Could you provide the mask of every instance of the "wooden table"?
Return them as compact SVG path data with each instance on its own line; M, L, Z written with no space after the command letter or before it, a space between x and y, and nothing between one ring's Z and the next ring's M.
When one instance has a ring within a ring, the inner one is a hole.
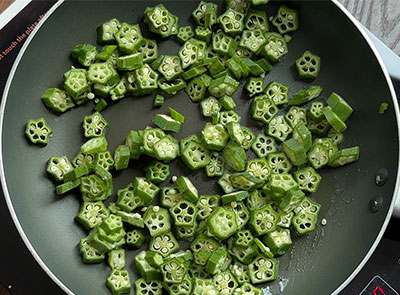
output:
M359 21L380 39L397 54L400 55L400 0L339 0Z
M400 0L339 0L359 21L399 55L400 55ZM0 13L8 7L14 0L0 0Z

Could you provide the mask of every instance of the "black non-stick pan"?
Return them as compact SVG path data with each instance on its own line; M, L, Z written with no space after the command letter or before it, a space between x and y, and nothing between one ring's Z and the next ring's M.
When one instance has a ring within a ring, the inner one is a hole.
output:
M360 161L337 169L321 169L323 179L318 192L311 197L322 204L320 216L328 221L326 226L319 225L315 232L305 237L294 237L294 246L281 260L279 279L268 285L273 294L280 294L279 289L284 289L284 295L321 294L337 294L352 279L374 250L389 220L397 191L399 143L397 116L398 108L390 80L374 50L358 27L336 2L324 1L297 1L288 4L299 10L301 26L289 44L289 54L276 65L273 71L266 75L266 82L274 80L290 86L291 95L306 85L298 79L293 66L296 59L307 49L321 56L322 64L320 75L314 83L325 87L322 96L327 97L332 91L339 92L356 110L349 119L343 148L358 145L361 149ZM64 291L70 294L91 295L109 294L104 283L110 271L106 264L83 265L77 245L80 239L88 234L73 220L80 206L80 195L56 196L53 183L46 174L46 163L51 156L67 156L72 160L84 140L81 124L83 116L91 113L93 105L89 103L61 115L52 114L39 99L47 87L62 87L62 76L73 63L69 52L78 43L96 43L96 27L113 16L129 23L141 22L145 36L150 36L141 20L145 7L157 5L157 1L68 1L58 4L23 48L10 75L1 105L1 177L4 193L16 224L26 244L39 263ZM191 102L183 91L169 98L161 109L152 109L152 95L144 97L128 97L106 109L103 114L111 126L107 134L110 151L122 143L129 130L146 128L156 113L166 112L169 106L183 113L186 120L178 139L200 131L206 120L200 115L199 106ZM25 123L31 118L45 117L54 132L48 147L31 146L24 136ZM214 179L208 179L203 172L190 172L181 161L175 161L171 166L173 175L188 175L202 194L221 193ZM170 11L179 16L179 25L191 24L190 13L197 5L197 1L163 1ZM248 115L250 100L240 89L234 96L243 123L257 133L264 131ZM129 168L115 175L114 192L131 182L135 176L142 175L143 161L132 161ZM176 54L180 46L172 40L165 40L160 43L160 53ZM375 183L375 175L380 168L388 169L388 182L379 188ZM132 281L136 278L133 265L134 251L130 251L127 259ZM269 16L274 15L280 3L271 1L265 8ZM369 205L374 198L381 202L380 210L372 214ZM387 102L391 105L384 115L377 114L381 102ZM220 2L221 12L224 5Z

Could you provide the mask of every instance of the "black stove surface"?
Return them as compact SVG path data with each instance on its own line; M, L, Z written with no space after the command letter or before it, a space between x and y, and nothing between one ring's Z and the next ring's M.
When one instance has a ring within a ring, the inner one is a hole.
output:
M0 235L1 239L0 250L0 295L10 294L14 295L37 294L45 294L60 295L65 294L46 274L32 256L20 237L9 212L2 192L0 188ZM400 225L400 220L392 218L383 238L371 258L358 275L340 295L400 295L400 236L398 232ZM56 1L33 1L24 8L13 20L0 31L0 99L9 73L16 57L30 31L37 23L48 9L53 5ZM395 84L398 97L400 97L400 84L397 80Z

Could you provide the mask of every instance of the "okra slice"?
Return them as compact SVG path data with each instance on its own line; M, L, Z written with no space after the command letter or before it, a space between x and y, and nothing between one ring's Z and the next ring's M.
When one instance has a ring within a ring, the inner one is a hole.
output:
M298 189L298 184L289 173L283 173L281 174L272 174L269 179L268 183L263 187L263 191L268 195L272 197L273 199L278 200L282 199L286 194L289 191Z
M207 123L202 131L202 141L204 145L205 148L212 150L216 150L218 151L224 149L228 141L229 137L229 135L222 124L217 124Z
M146 259L146 251L142 251L136 255L135 258L135 266L138 273L142 276L145 281L161 281L162 279L162 275L160 271L156 268L151 266Z
M166 180L170 173L169 165L157 161L153 161L148 165L144 168L145 174L146 172L146 179L156 184L160 183Z
M214 33L212 39L212 47L215 52L224 56L231 56L234 54L237 47L237 42L231 37L227 35L222 31L221 31Z
M351 106L338 94L334 92L328 97L326 101L338 118L344 122L353 112L353 110Z
M164 283L163 285L166 290L171 294L178 295L190 295L192 290L193 284L193 280L189 274L188 272L184 277L181 283L176 284L172 283ZM154 294L157 295L161 295L161 291L160 294Z
M128 167L130 158L130 150L128 146L126 145L119 145L116 149L114 153L114 161L115 169L118 170L126 169Z
M57 181L62 181L64 178L65 174L73 170L73 166L72 165L66 156L61 156L63 157L52 157L49 159L46 171Z
M254 284L262 283L274 280L277 278L278 269L279 261L273 258L269 258L263 255L258 255L249 265L249 273L251 281Z
M84 69L73 68L64 74L65 81L64 82L64 88L74 99L83 94L89 89L89 85L88 80L95 83L97 82L90 80L93 76L91 69L95 68L95 64L91 64L88 72ZM108 73L113 72L110 68L110 72L101 71L106 75L103 80L107 81L109 79L113 76L113 74L107 75ZM107 84L105 82L99 84ZM98 81L101 79L97 80Z
M327 133L331 127L331 126L327 120L325 119L321 120L323 121L317 122L310 120L308 120L308 124L307 126L310 131L315 134L322 137L322 136L326 136Z
M234 262L234 263L229 266L229 268L231 272L234 276L241 287L240 288L236 288L234 292L236 292L237 289L239 289L243 288L244 284L250 282L250 280L248 270L248 266L237 261Z
M142 177L136 177L133 182L133 186L135 190L135 194L142 198L144 206L145 205L147 205L151 203L151 202L158 193L160 189L154 184L150 181Z
M314 54L307 50L306 50L301 57L296 60L296 68L301 79L313 79L317 78L318 75L320 70L320 64L321 62L320 57Z
M248 92L250 97L252 97L259 94L263 92L264 84L264 79L260 77L251 77L247 82L245 86L246 91Z
M190 142L183 151L181 157L182 159L188 167L192 170L194 170L202 168L208 165L210 161L210 153L202 144L195 142Z
M144 205L144 203L141 197L135 192L135 188L133 184L133 183L129 184L124 188L117 191L118 198L116 203L120 208L126 212L130 212L139 207Z
M150 206L146 211L143 218L144 222L150 233L152 237L164 234L170 232L171 226L170 217L167 209L161 208L157 206Z
M228 257L228 253L223 247L219 247L215 252L209 253L210 255L206 263L206 271L211 274L213 275L221 271L223 266L225 262Z
M241 144L241 147L246 150L250 149L250 148L254 142L255 142L256 138L254 134L249 128L241 126L242 131L243 135L243 140Z
M143 44L138 48L137 52L143 54L143 63L150 63L155 60L158 56L158 46L156 41L154 40L144 38L143 40Z
M347 129L347 125L337 116L329 106L325 106L327 107L324 107L323 112L326 119L333 128L339 133L344 131Z
M301 123L306 124L307 124L307 122L306 109L294 106L289 109L290 110L286 113L285 118L286 120L292 128L293 128L299 124Z
M189 144L190 143L192 142L201 143L202 141L201 135L197 134L193 134L193 135L187 137L180 140L180 150L183 152Z
M274 117L277 113L278 109L272 100L267 98L258 98L254 99L251 105L251 112L252 118L258 121L260 121L266 124L268 124Z
M238 247L233 245L233 240L232 238L228 240L229 253L235 258L242 263L247 265L251 263L252 260L257 256L258 252L253 243L249 247L245 248Z
M108 122L107 122L101 114L97 112L96 112L89 116L85 116L83 122L84 133L85 137L90 138L95 137L104 136L106 131L109 126Z
M207 220L209 231L216 237L221 240L226 239L235 233L238 229L238 225L237 225L235 213L225 208L219 207Z
M143 65L143 54L138 52L132 54L121 56L117 58L117 67L119 71L131 71L142 67Z
M197 210L196 206L192 203L186 200L181 200L174 206L169 210L172 217L176 226L192 226L194 225L196 220Z
M298 21L298 13L296 10L288 8L287 6L283 5L279 8L279 9L275 17L273 18L272 23L278 30L281 35L285 34L289 32L295 31L297 30L299 26Z
M202 111L202 115L206 117L211 117L214 112L218 112L217 113L221 110L221 105L219 101L214 97L210 97L201 101L200 106Z
M234 291L238 286L239 285L234 275L228 270L225 271L217 274L213 277L214 285L215 283L216 287L220 294L225 294L230 295L234 293Z
M100 44L114 44L116 43L115 34L119 29L121 25L120 21L118 19L114 18L113 18L99 26L97 29L97 42Z
M83 202L82 204L79 212L75 219L87 229L91 229L102 223L104 219L108 217L110 213L111 212L107 209L102 201L99 201L95 202Z
M312 100L316 98L320 95L323 90L322 86L317 85L313 85L306 89L300 89L293 97L289 104L290 105L301 105Z
M246 165L246 172L252 176L253 177L259 179L262 183L266 182L271 174L271 167L270 169L268 162L264 159L260 158L258 159L254 159L249 161Z
M235 10L241 13L246 14L249 9L250 9L251 5L251 3L247 0L225 0L226 6L228 8L230 8Z
M111 64L107 62L103 62L101 63L94 63L90 65L87 74L87 78L90 82L95 83L102 85L107 85L111 86L118 82L119 78L118 74ZM79 74L73 72L69 74L66 83L69 80L74 78L74 76ZM81 79L81 83L83 83L83 80L86 80L86 77ZM81 90L77 93L81 94L85 92ZM76 79L80 79L77 75Z
M224 171L223 175L219 178L217 182L222 189L226 194L233 192L236 190L232 185L231 181L230 180L230 175L232 174L227 171Z
M291 224L294 214L294 212L290 211L291 212L284 213L280 213L279 219L278 226L284 228L290 228Z
M274 210L270 204L258 209L256 209L252 211L251 210L250 217L251 215L250 224L252 228L256 234L258 236L266 234L275 230L279 219L278 213Z
M138 213L130 213L123 211L117 211L117 216L121 217L122 221L127 224L129 224L135 227L142 228L144 228L144 222L142 216Z
M297 141L300 145L301 144L306 152L311 148L312 144L312 135L308 128L307 128L306 124L302 123L300 123L296 125L293 130L293 139Z
M287 44L285 40L280 34L276 33L265 33L266 42L264 44L261 54L265 57L266 57L272 62L276 62L289 52L288 51Z
M238 114L233 110L229 110L231 111L223 111L219 113L219 123L220 123L225 126L229 123L232 122L240 122L241 118L239 114Z
M120 50L128 54L131 54L137 51L144 42L139 25L131 25L126 23L122 23L120 28L115 34L115 38Z
M201 195L199 198L198 202L196 203L197 213L197 219L202 220L204 220L210 216L215 210L219 205L220 196L218 195Z
M263 11L251 9L248 12L244 21L245 28L248 30L254 30L258 29L262 31L262 32L266 32L269 30L269 26L266 13Z
M76 180L66 182L62 184L57 185L56 188L56 193L57 195L61 195L66 193L78 187L79 187L80 183L80 179L74 179Z
M239 82L235 80L235 79L228 75L223 76L212 81L208 89L209 93L213 96L217 98L220 98L226 95L228 96L232 96L236 91L239 86Z
M329 148L324 145L320 144L315 144L309 151L307 156L309 161L313 167L313 168L318 169L328 164L329 160Z
M125 250L123 249L116 249L109 252L108 253L108 264L112 270L121 270L126 267L125 254Z
M169 116L164 114L156 114L153 120L154 124L158 127L165 131L171 131L177 133L179 133L182 123L181 123Z
M329 150L329 158L331 158L338 150L337 146L336 146L330 138L317 138L314 140L314 144L320 144L326 146Z
M227 9L223 14L219 16L218 20L222 27L225 33L232 35L235 35L242 32L244 27L244 20L245 14L243 14L231 8L227 8Z
M126 233L126 242L128 246L132 248L137 249L141 248L145 241L145 238L143 234L138 230L134 230Z
M248 209L251 210L259 209L263 207L269 203L271 199L260 191L256 190L251 192L250 192L248 197L246 200L246 204Z
M241 146L237 144L232 141L229 141L227 145L225 147L223 152L225 161L227 162L225 163L235 171L240 172L244 170L245 168L245 162L247 158L246 152L244 150Z
M189 40L183 44L183 45L179 52L179 56L181 60L183 70L184 69L185 69L189 66L197 62L198 60L198 55L199 49L198 45L195 44Z
M97 201L104 200L108 198L112 192L110 193L109 188L109 184L108 184L99 177L96 175L88 175L90 176L85 176L81 178L80 190L82 197L83 201Z
M180 192L178 188L179 187L166 187L162 188L160 193L161 199L161 204L163 207L170 208L174 206L180 201L183 199L183 195Z
M196 9L192 12L192 16L195 21L198 25L207 27L208 28L216 22L217 4L205 2L206 1L200 1L200 2Z
M322 178L321 177L312 167L308 167L301 170L295 171L294 176L299 185L299 189L306 191L308 191L312 193L317 191L319 185Z
M155 156L154 147L155 143L156 143L160 140L165 137L165 135L164 131L158 128L148 128L143 131L143 149L145 153L151 156Z
M98 263L102 262L104 260L105 256L105 255L100 253L98 250L87 243L87 238L84 238L80 240L79 249L80 247L80 253L82 257L83 262L87 264Z
M113 295L128 294L131 292L131 288L130 277L128 271L124 270L113 270L110 276L107 278L106 285L110 290Z
M190 180L190 179L184 176L180 176L177 180L176 183L178 187L179 190L185 199L189 201L189 202L196 203L198 199L198 192L196 188Z
M174 80L176 78L183 72L180 58L177 56L173 56L165 55L158 69L158 70L166 79L168 81Z
M317 122L317 123L322 121L325 117L323 111L324 107L325 107L323 103L321 102L313 102L311 105L310 109L307 114L310 120L311 119L313 121Z
M282 150L287 156L289 158L293 165L298 166L300 166L306 163L307 163L307 159L306 152L304 148L304 146L299 143L293 138L290 139L285 141L282 145Z
M46 106L47 107L56 112L62 112L62 113L74 107L75 105L71 97L68 93L68 92L61 90L57 88L48 88L41 97L41 99Z
M265 45L266 39L262 30L260 29L254 29L252 30L244 30L241 37L239 45L249 50L255 54L259 54L263 48L264 43Z
M165 98L164 100L164 96L160 95L156 95L154 98L153 103L153 107L160 107L164 104Z
M308 214L302 211L299 212L299 213L294 216L292 220L292 224L295 230L298 235L303 235L311 232L315 229L317 221L317 216L313 214Z
M331 157L329 163L327 164L331 167L336 167L341 166L352 163L359 160L359 148L360 147L356 146L351 148L343 149L337 152Z
M247 191L251 191L258 188L259 187L263 184L263 181L253 176L249 173L245 172L241 172L239 173L231 174L230 179L233 187L240 190ZM233 192L235 193L230 193L232 194L236 194L239 192ZM223 201L226 199L222 197ZM235 201L239 201L241 200L237 200Z
M229 203L245 200L248 196L248 192L243 190L241 191L237 191L222 195L221 198L221 200L224 205L227 204L231 204ZM232 177L233 176L237 178L237 175L234 174L230 176ZM235 178L232 179L236 180ZM240 173L239 175L241 175Z
M194 283L192 293L194 295L200 295L215 294L213 293L218 294L218 291L212 279L203 279L196 277L194 279Z
M230 139L234 142L240 145L242 145L242 143L244 139L244 137L241 126L240 125L238 122L230 122L225 125L229 135Z
M80 45L76 45L72 51L72 57L77 60L80 64L86 67L88 67L95 59L97 54L97 50L96 47L90 44L78 44Z
M263 240L265 243L270 249L272 253L276 256L280 256L287 252L290 247L292 243L292 241L290 235L290 231L289 229L277 228L275 231L271 232L264 236Z
M188 83L185 89L185 90L189 97L193 102L198 102L202 100L204 98L207 88L204 83L200 79L196 78L194 78Z
M275 139L269 136L262 134L258 134L253 143L251 147L254 152L259 158L263 158L267 157L268 154L276 152L277 148L276 144Z
M280 141L285 141L290 134L291 134L293 130L292 128L286 121L282 115L278 115L278 116L273 117L270 121L266 129L266 133L271 136Z
M250 218L250 213L249 211L243 202L236 202L234 201L229 204L225 205L225 209L226 208L232 211L236 214L236 220L238 227L239 230L243 228L246 225Z
M155 280L153 281L145 282L147 281L142 278L140 278L135 281L135 294L138 295L161 295L162 293L162 285L160 282Z
M162 273L163 277L163 282L166 283L173 283L177 284L182 282L188 270L186 266L181 261L176 258L172 258L167 261L161 265L160 269Z
M192 226L176 226L177 239L179 240L183 240L192 241L196 233L197 227L197 223L193 223L195 224Z
M135 82L141 95L150 93L156 89L157 89L158 85L157 86L158 75L148 64L144 64L141 68L135 70L134 73L135 78Z
M262 295L263 293L263 291L259 288L255 287L248 282L246 281L240 288L236 288L234 292L234 295L246 295L244 294L253 295Z
M338 133L334 128L331 128L329 131L327 136L332 140L335 145L337 145L343 142L344 141L344 137L342 133Z
M210 43L212 35L212 31L208 28L203 26L197 26L195 29L195 37L200 40L205 42L208 44Z
M281 105L287 103L289 100L288 96L289 92L289 87L282 84L278 82L272 81L267 86L264 92L265 92L266 96L272 100L275 104L276 105Z
M170 232L162 234L152 237L149 247L150 250L158 253L164 257L164 258L168 257L171 253L175 252L179 247L179 243L178 242L173 235L172 232Z
M194 37L194 33L191 26L186 26L184 27L179 27L178 32L176 37L179 42L183 44L184 43L191 38Z

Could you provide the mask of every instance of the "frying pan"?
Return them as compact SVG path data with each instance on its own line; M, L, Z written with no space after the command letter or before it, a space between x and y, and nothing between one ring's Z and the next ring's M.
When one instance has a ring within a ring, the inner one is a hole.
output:
M290 95L305 86L304 82L298 80L293 64L306 48L322 57L321 73L314 83L324 87L323 98L335 91L344 96L356 111L349 119L343 147L360 145L361 155L359 162L336 169L321 169L323 179L319 191L311 196L322 205L320 217L328 220L327 226L318 226L315 232L301 238L293 236L295 246L280 259L279 279L268 285L273 294L280 294L279 289L284 289L284 295L319 294L338 294L363 266L375 248L385 229L393 209L394 197L398 192L398 160L399 156L398 107L389 77L370 41L336 1L297 1L290 4L299 10L301 27L293 36L293 40L289 45L289 53L266 77L267 82L274 80L290 86ZM66 155L72 160L84 140L81 124L83 116L89 114L94 106L90 103L61 115L52 114L39 100L46 87L62 87L62 75L73 63L69 56L72 48L79 43L96 43L96 26L113 17L132 24L139 21L146 6L157 5L157 1L66 1L55 6L35 34L31 36L21 51L9 77L1 107L1 180L7 203L20 233L32 254L52 279L68 294L109 294L104 283L110 272L106 264L86 265L81 262L77 244L87 233L73 221L80 204L79 194L71 194L61 197L55 195L53 182L47 177L45 170L48 157ZM205 122L198 110L198 106L190 101L185 92L169 97L162 109L152 110L152 95L144 97L128 97L106 109L103 113L110 126L107 137L111 151L123 142L129 130L145 128L157 112L165 113L169 105L184 114L186 120L178 139L200 131ZM43 148L28 144L23 134L25 123L30 119L44 116L54 132L49 145ZM202 194L221 192L213 179L208 179L203 172L188 170L180 160L171 164L172 175L188 175ZM190 13L197 5L197 1L163 1L170 11L180 17L180 26L191 24ZM234 97L238 105L237 109L242 118L242 124L249 127L256 133L262 132L262 128L248 117L250 101L240 89ZM129 168L115 175L114 191L131 182L134 177L142 174L141 169L146 162L146 158L132 163ZM180 46L172 41L161 41L160 52L164 54L176 54ZM387 169L389 177L386 184L380 187L374 183L375 173L381 168ZM133 258L137 252L131 250L126 258L133 282L137 276L133 269ZM374 213L369 210L369 204L374 198L382 201L381 209ZM390 109L383 115L376 114L381 102L390 102ZM280 3L272 2L265 8L268 15L274 15ZM144 35L150 36L142 24Z

